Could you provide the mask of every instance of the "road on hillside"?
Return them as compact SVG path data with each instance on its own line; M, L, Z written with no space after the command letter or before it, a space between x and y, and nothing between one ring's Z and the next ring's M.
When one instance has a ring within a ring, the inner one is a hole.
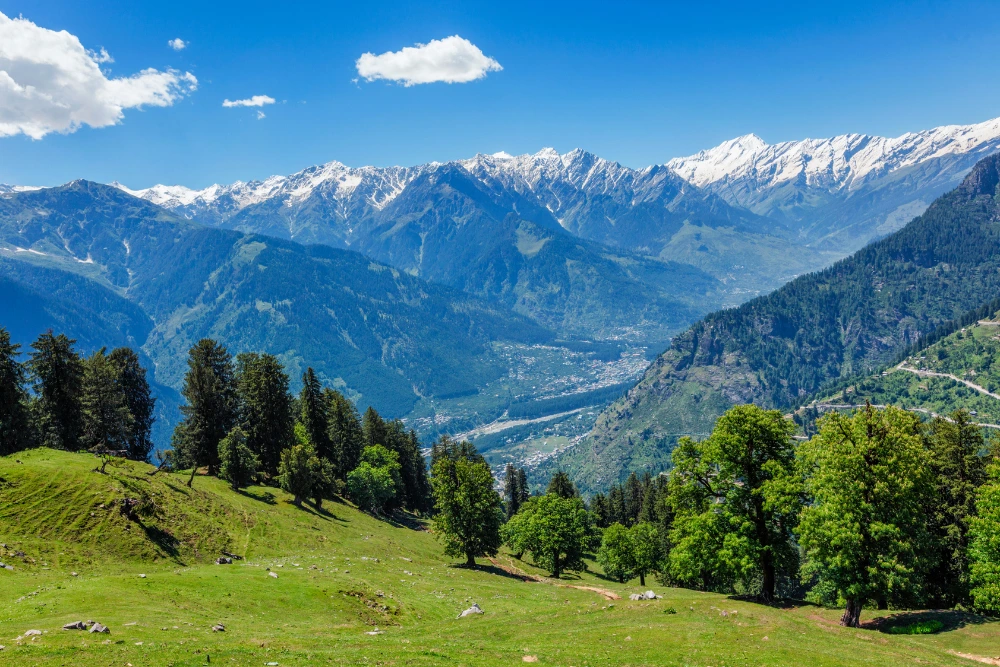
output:
M991 392L980 386L951 374L922 370L906 366L904 362L896 366L896 369L908 372L913 373L919 376L934 377L941 377L950 379L963 384L972 389L978 392L991 397L1000 401L1000 395Z

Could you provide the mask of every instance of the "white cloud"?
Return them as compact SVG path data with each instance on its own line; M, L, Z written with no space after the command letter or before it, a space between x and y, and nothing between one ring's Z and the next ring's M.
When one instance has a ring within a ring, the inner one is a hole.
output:
M267 105L274 104L276 100L270 96L264 95L255 95L249 98L238 100L233 100L225 99L222 104L223 107L231 108L232 107L261 107Z
M11 19L0 12L0 137L23 134L37 140L52 132L71 133L86 125L97 128L114 125L122 120L124 110L146 106L169 106L197 88L197 79L190 73L170 69L163 71L150 68L128 77L109 79L99 65L114 61L104 48L97 52L86 50L77 37L67 32L45 29L24 18Z
M168 46L174 50L178 51L182 50L187 47L188 43L178 37L168 41Z
M258 110L256 116L258 120L264 119L267 115L262 111Z
M381 79L400 82L407 86L432 82L464 83L485 77L488 72L502 70L501 66L495 59L485 56L479 48L464 38L455 35L446 38L404 48L399 51L380 54L365 53L355 62L359 75L369 81Z

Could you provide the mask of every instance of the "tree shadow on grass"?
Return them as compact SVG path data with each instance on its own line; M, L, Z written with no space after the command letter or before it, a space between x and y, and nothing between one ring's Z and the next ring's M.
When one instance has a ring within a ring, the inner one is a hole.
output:
M188 489L178 486L170 481L164 481L165 485L173 491L181 494L186 497L190 497L190 489Z
M259 493L254 493L247 490L240 490L237 492L246 497L272 506L277 504L276 498L274 494L268 491L264 491Z
M821 606L805 600L790 598L776 598L770 601L766 601L755 595L734 595L727 596L727 599L750 603L777 609L788 610L803 607L816 607Z
M139 523L147 538L171 558L176 560L180 554L179 549L180 542L170 533L159 528L160 527Z
M470 568L464 563L449 566L452 567L457 567L479 571L489 574L516 580L522 582L534 582L538 580L526 574L509 571L503 568L493 565L481 565L477 564L474 568Z
M963 628L972 625L982 625L988 623L995 623L998 619L982 616L968 612L953 610L921 610L919 611L906 611L896 612L889 615L873 619L861 624L861 628L892 634L897 630L919 623L938 621L943 627L937 632L947 632Z

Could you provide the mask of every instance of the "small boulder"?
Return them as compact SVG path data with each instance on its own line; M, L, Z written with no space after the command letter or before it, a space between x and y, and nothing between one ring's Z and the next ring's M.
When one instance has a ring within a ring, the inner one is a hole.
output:
M472 607L461 612L458 618L462 618L468 616L476 614L482 614L484 613L477 603L473 603Z
M222 557L217 558L215 562L217 564L223 565L226 564L232 564L232 558L224 556L220 556Z
M661 596L657 596L652 590L647 590L643 595L646 599L651 600L656 599Z
M36 636L42 635L42 631L35 629L31 629L23 633L24 638L25 637Z
M634 594L630 594L629 599L633 601L638 601L643 600L645 599L644 595L640 594L632 593Z
M223 624L219 623L217 624L212 626L211 629L215 632L224 632L225 628Z
M269 576L276 579L278 578L278 574L272 571L273 572L269 572Z
M94 623L90 628L89 633L110 633L110 629L106 626L100 623Z
M87 625L83 620L65 624L63 627L64 630L83 630L87 629Z

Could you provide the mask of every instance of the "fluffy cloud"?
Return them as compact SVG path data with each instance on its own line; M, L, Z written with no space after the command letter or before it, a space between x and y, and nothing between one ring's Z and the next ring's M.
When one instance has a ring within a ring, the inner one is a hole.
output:
M223 107L231 108L232 107L262 107L266 105L274 104L276 100L270 96L264 95L255 95L250 98L238 100L233 100L225 99L222 104Z
M11 19L0 12L0 137L24 134L37 140L52 132L71 133L85 125L97 128L114 125L121 121L124 110L146 106L167 107L197 88L197 80L193 74L170 69L163 71L150 68L128 77L110 79L100 68L100 64L112 62L112 58L103 48L96 52L85 49L77 37L65 31L48 30L22 18Z
M175 38L168 41L168 46L174 50L177 51L183 50L188 44L180 38Z
M363 54L356 62L358 74L369 81L381 79L400 82L407 86L432 82L464 83L485 77L488 72L502 70L501 66L495 59L485 56L479 48L467 40L457 35L442 39L377 55L370 53Z

